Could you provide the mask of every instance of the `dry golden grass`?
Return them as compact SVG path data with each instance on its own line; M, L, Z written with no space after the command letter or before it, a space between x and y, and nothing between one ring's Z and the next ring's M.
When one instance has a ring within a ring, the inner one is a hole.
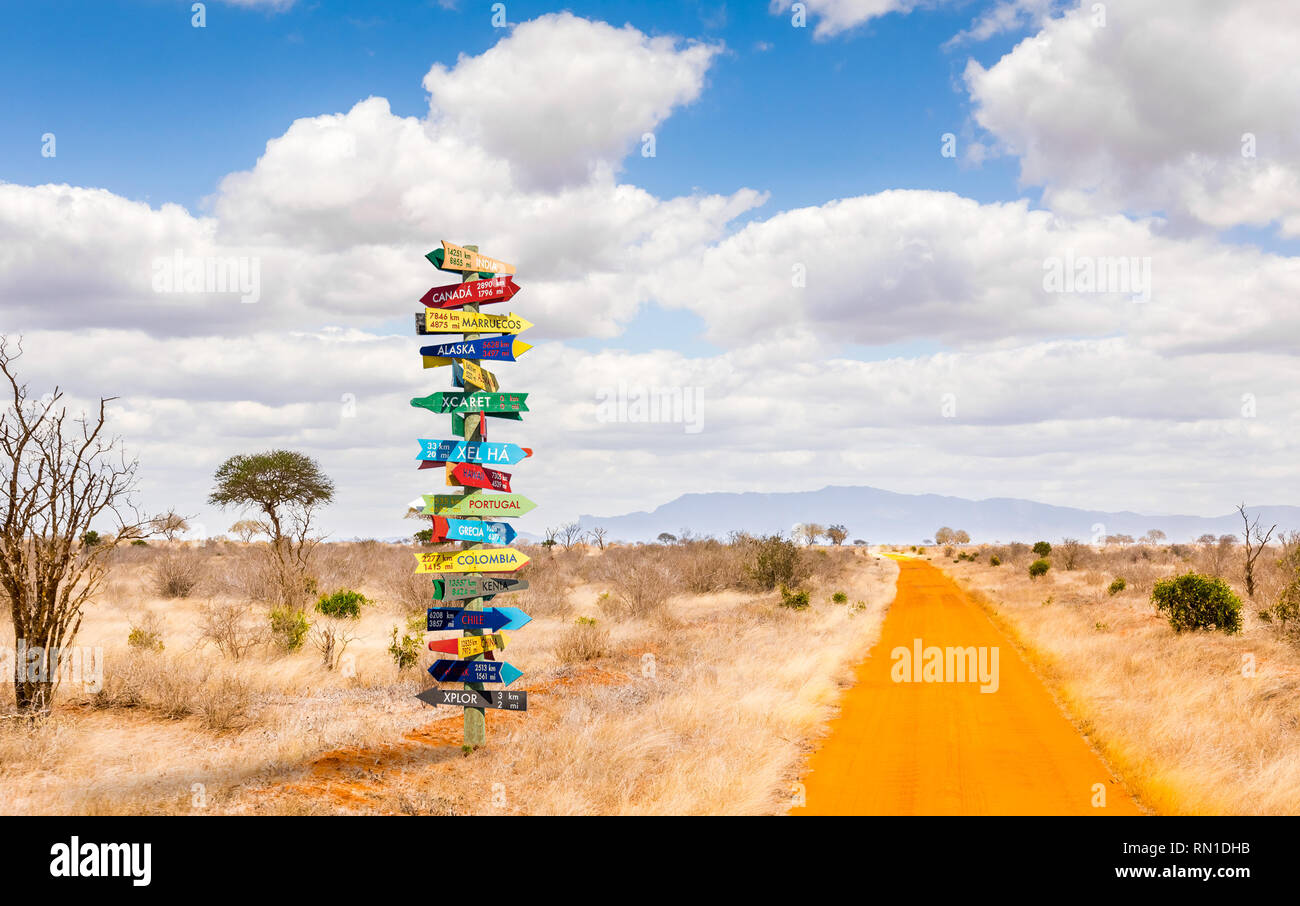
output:
M519 686L531 691L528 714L489 713L489 746L466 757L460 752L460 709L428 708L412 697L430 684L424 670L434 655L424 650L418 667L401 673L388 652L391 631L428 605L428 585L409 582L411 547L376 544L323 544L315 570L320 589L355 588L370 597L340 670L325 670L314 648L283 656L259 640L267 616L256 546L216 543L200 549L202 579L187 598L156 596L158 548L123 550L99 599L90 607L76 644L104 648L104 688L61 687L54 713L37 726L0 719L0 810L11 814L230 813L774 813L784 811L789 789L858 659L868 651L893 592L894 564L851 548L813 556L808 584L814 604L800 613L779 607L779 594L748 589L692 559L717 556L705 547L645 547L535 555L526 573L532 587L508 600L531 611L535 621L514 636L507 658L527 674ZM203 637L204 613L245 610L254 642L237 660ZM659 570L690 569L691 585L711 592L677 594L642 608L659 595L635 586L644 560ZM128 645L131 629L148 625L161 636L162 652ZM12 692L0 689L0 715L12 710ZM6 621L0 624L0 644L14 644ZM829 601L838 589L848 593L848 605ZM482 782L485 776L506 783L500 791Z
M1026 567L1034 557L1026 552L989 548L974 562L955 561L933 548L927 554L975 594L1019 642L1094 743L1141 799L1158 812L1184 814L1300 814L1300 722L1296 711L1300 682L1300 651L1256 616L1283 582L1272 551L1259 558L1260 584L1255 603L1247 600L1238 570L1241 551L1226 561L1204 547L1175 547L1084 550L1073 572L1054 568L1044 577L1030 581ZM1203 632L1175 634L1149 603L1153 582L1190 569L1222 573L1244 602L1244 632L1236 636ZM1116 576L1126 579L1127 589L1113 596L1106 590ZM1000 553L1004 563L990 567L989 553Z

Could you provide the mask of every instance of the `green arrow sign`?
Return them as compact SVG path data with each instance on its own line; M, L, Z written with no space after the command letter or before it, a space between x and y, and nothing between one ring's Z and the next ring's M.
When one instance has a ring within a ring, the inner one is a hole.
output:
M498 494L475 493L460 495L422 495L426 505L422 512L426 515L447 516L480 516L507 517L522 516L536 507L535 503L522 495L514 494Z
M527 393L451 392L436 392L425 397L411 400L411 406L425 408L439 414L483 412L488 414L514 416L518 413L527 412L528 408L526 403Z

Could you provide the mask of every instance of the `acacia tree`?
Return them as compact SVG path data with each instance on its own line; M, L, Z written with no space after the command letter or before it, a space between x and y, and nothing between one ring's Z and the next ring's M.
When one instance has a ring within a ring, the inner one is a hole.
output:
M149 527L151 534L163 536L169 542L174 541L177 536L190 530L187 517L177 513L173 509L152 518L149 522Z
M219 467L214 477L216 486L209 496L209 503L224 508L229 506L258 509L265 518L264 528L270 539L269 554L280 605L303 608L309 591L307 577L311 552L321 539L313 535L313 520L317 509L333 500L334 486L314 459L295 451L273 450L264 453L232 456Z
M608 530L600 526L594 526L588 533L588 535L601 551L605 549L605 540Z
M834 546L841 546L849 533L847 528L841 524L835 524L830 526L826 530L826 535Z
M13 363L22 356L22 344L0 335L0 371L7 380L8 405L0 414L0 584L9 601L15 640L26 645L26 657L13 674L15 698L19 713L30 716L49 710L60 676L60 651L72 643L80 626L83 608L102 584L108 556L117 545L142 537L145 521L130 502L136 483L137 462L126 458L119 438L105 433L108 398L101 398L96 412L70 418L60 387L38 399L31 399L27 385L20 382ZM117 522L111 537L97 535L98 543L85 543L93 522L110 516Z
M234 522L228 530L244 543L248 543L259 534L267 534L265 524L258 520L245 519Z

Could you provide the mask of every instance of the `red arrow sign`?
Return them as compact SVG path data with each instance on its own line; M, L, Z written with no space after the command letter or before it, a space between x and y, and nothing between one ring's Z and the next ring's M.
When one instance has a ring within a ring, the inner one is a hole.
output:
M488 489L506 492L510 492L510 474L497 470L488 468L472 463L449 464L448 469L449 484L457 484L468 487Z
M487 279L470 281L431 288L420 300L426 307L444 309L460 308L468 304L479 304L508 301L522 288L515 284L512 276L499 276Z

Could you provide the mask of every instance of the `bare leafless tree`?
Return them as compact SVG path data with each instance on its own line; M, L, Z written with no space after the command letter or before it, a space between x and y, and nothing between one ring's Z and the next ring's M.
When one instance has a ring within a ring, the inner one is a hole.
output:
M1254 598L1256 587L1254 572L1254 565L1257 559L1267 545L1272 534L1277 527L1275 523L1267 532L1261 532L1258 514L1253 520L1248 516L1244 503L1237 506L1244 523L1243 538L1245 546L1245 571L1244 578L1247 589L1248 596Z
M22 354L21 343L0 335L0 371L7 380L10 397L0 418L0 586L9 600L15 640L26 646L27 658L14 673L15 698L19 712L30 716L49 710L60 676L60 653L76 638L85 606L101 585L109 553L118 545L142 537L146 521L130 502L135 488L137 463L124 455L119 438L106 434L107 406L113 398L100 399L96 412L70 417L60 387L35 400L18 378L15 364ZM94 522L111 517L117 524L110 536L93 545L83 541Z
M564 525L559 530L559 539L567 551L580 541L584 532L579 522L575 521Z
M600 526L595 526L588 531L588 535L598 548L603 551L605 547L605 540L608 530Z

